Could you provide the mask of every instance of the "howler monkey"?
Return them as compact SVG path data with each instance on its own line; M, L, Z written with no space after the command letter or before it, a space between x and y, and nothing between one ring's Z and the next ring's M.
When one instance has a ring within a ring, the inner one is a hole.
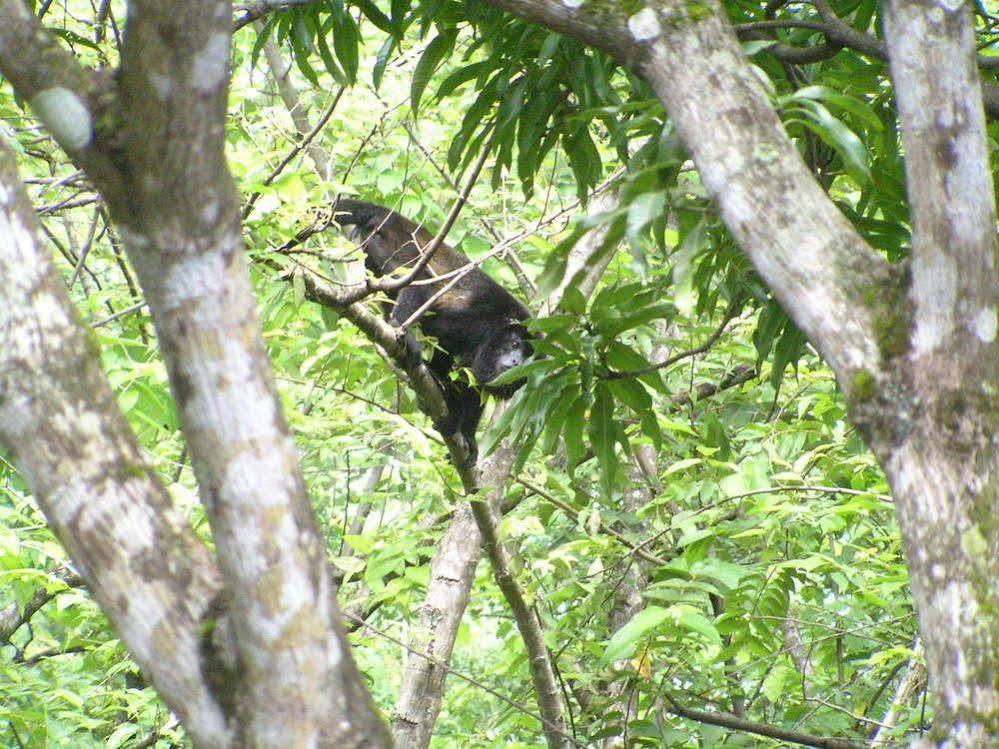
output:
M476 454L475 432L483 410L479 392L463 379L452 380L449 375L456 363L470 369L481 388L501 398L509 398L521 383L490 387L490 382L511 368L524 362L532 353L530 335L522 322L531 316L526 307L454 248L442 243L410 285L389 294L394 303L387 317L398 326L433 299L418 323L423 333L437 339L438 344L428 365L442 386L449 412L448 422L434 424L445 436L461 431L474 461ZM364 250L366 267L376 276L385 276L401 269L401 275L413 268L434 238L430 233L389 209L359 200L340 198L334 206L334 221L342 227L352 227L347 234ZM418 342L409 334L406 342L414 356L420 356Z

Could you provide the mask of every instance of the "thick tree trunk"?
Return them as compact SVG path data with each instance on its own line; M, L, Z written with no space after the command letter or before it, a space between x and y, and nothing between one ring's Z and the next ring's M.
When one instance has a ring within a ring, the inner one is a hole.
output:
M960 747L985 747L999 735L999 684L996 677L996 661L999 654L999 551L996 512L999 507L999 433L995 409L983 413L954 393L936 394L925 399L927 407L903 442L888 451L882 461L891 483L908 562L931 679L935 710L932 738Z
M227 747L232 738L222 709L201 675L200 635L208 607L221 588L221 577L210 551L195 536L148 464L110 390L97 352L76 316L63 283L44 249L44 239L27 196L21 191L12 155L0 144L0 322L0 440L25 478L52 528L140 666L167 703L181 717L191 737L202 747Z
M869 403L853 403L893 486L936 706L932 739L962 747L988 746L999 734L999 520L999 343L996 336L999 307L999 254L993 186L975 53L971 4L944 0L889 0L885 5L885 29L906 157L907 184L913 224L910 302L911 318L907 345Z
M63 49L20 0L0 0L0 69L96 185L117 222L151 310L204 503L210 521L225 590L213 607L213 632L233 632L237 651L213 687L241 744L258 747L334 745L344 747L389 745L388 734L371 704L340 628L331 575L299 469L297 452L281 410L260 329L243 254L238 195L224 156L230 50L231 2L130 1L120 67L114 76L96 78ZM122 617L131 603L123 596L101 601L113 619ZM181 663L183 679L205 680L196 661ZM182 574L146 553L142 567L165 566L158 574ZM126 645L138 652L149 644L123 628ZM72 554L87 528L78 527L66 543ZM190 640L201 639L200 620L183 633ZM142 537L122 540L126 550L142 543Z
M936 735L962 746L984 746L999 733L996 672L999 667L999 608L995 580L999 578L999 531L994 516L999 499L996 438L999 415L999 346L996 341L999 298L994 205L968 3L939 0L893 0L887 4L885 29L906 149L906 164L914 227L912 267L889 266L857 234L811 176L792 145L716 2L631 6L539 0L487 0L492 4L603 49L644 77L667 108L728 228L791 316L830 364L851 406L851 414L878 455L895 489L900 523L912 565L912 577L938 709Z

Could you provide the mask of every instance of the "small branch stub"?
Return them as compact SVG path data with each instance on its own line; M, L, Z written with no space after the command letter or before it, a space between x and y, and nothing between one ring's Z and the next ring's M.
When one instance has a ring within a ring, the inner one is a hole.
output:
M93 135L92 119L89 110L77 94L66 88L57 86L40 91L31 101L31 108L61 146L70 151L77 151L83 149L91 142Z

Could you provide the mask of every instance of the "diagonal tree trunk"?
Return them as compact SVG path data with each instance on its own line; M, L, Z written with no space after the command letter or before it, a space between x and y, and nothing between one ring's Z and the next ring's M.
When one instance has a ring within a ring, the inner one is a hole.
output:
M643 77L667 108L729 230L790 315L829 363L859 425L891 481L908 558L936 704L935 738L964 746L984 746L999 730L999 587L999 528L993 519L999 495L999 349L996 332L999 291L994 199L988 165L982 99L974 59L970 4L937 0L899 0L889 4L885 28L907 155L906 166L915 229L911 267L891 266L868 246L834 205L804 165L740 49L717 1L639 6L561 3L550 0L487 0L491 4L602 49Z

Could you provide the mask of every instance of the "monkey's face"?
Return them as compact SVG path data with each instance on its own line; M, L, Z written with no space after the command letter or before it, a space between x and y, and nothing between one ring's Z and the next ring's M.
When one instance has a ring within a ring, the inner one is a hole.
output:
M487 384L509 370L526 362L533 352L530 335L525 326L517 321L512 321L486 339L477 349L471 367L477 381L490 392L502 398L508 398L522 385L523 381L492 387Z

